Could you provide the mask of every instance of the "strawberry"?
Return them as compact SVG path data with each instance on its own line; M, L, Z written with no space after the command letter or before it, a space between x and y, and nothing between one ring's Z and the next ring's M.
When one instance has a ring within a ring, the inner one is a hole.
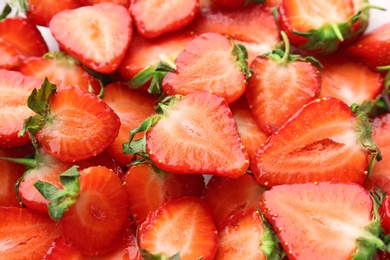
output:
M369 68L346 57L343 53L338 52L331 55L324 56L319 59L323 66L320 70L322 79L320 96L322 97L331 96L340 99L349 105L356 104L361 104L365 101L374 100L380 94L383 89L383 77L378 73L373 72Z
M257 204L265 189L259 185L255 180L252 175L246 174L236 179L233 179L216 176L212 176L208 182L202 196L209 206L216 226L219 231L226 223L227 219L239 211L257 207Z
M189 197L185 197L167 202L155 211L150 213L146 221L141 224L138 232L139 246L143 255L154 257L159 256L166 260L169 257L176 256L183 260L201 259L206 260L214 259L217 247L218 237L210 211L206 203L199 198Z
M32 57L24 61L16 70L27 76L32 76L43 81L46 77L52 83L63 87L71 85L79 87L99 95L101 86L98 80L96 79L85 70L79 62L72 57L62 52L50 52L41 57Z
M383 198L382 196L382 201L380 206L378 210L378 212L380 215L381 221L381 225L384 230L385 234L390 234L390 198L388 194L386 192L386 194ZM383 197L383 194L382 195Z
M129 8L130 4L131 1L129 0L77 0L83 5L92 5L104 2L110 2L114 3L118 5L121 5L127 8Z
M48 52L48 47L41 33L35 25L31 21L26 18L20 17L8 17L0 21L0 38L8 43L13 46L17 53L20 55L21 59L25 59L29 57L37 56L41 56Z
M114 72L117 68L122 60L128 47L132 34L132 21L129 12L125 7L111 3L107 2L89 6L85 6L71 10L66 10L56 14L50 22L49 27L53 36L58 42L61 49L73 56L87 67L97 72L104 74L108 74Z
M146 38L155 38L161 35L177 31L187 26L194 18L198 10L198 4L199 0L180 1L174 0L160 2L159 0L132 0L129 10L134 21L135 27L140 35ZM158 11L155 11L157 7Z
M19 131L22 129L23 121L30 116L36 114L27 107L27 99L33 89L38 88L43 82L32 77L26 76L18 72L6 70L0 70L0 107L2 108L2 112L0 115L0 139L0 148L15 147L19 147L30 143L30 140L28 136L18 136Z
M363 34L368 24L368 8L364 7L366 1L351 1L353 0L338 1L334 0L330 1L325 1L283 0L278 9L277 21L281 30L285 31L292 45L296 46L306 51L317 54L328 54L337 50L342 42L351 40Z
M59 236L60 233L54 222L47 216L42 214L39 214L29 209L24 208L6 207L0 207L0 217L2 221L0 223L0 244L2 245L0 249L0 254L3 259L42 259L48 249L55 238Z
M370 130L370 125L365 114L359 113L355 116L347 104L335 98L328 97L309 102L289 120L262 145L257 149L251 169L257 181L262 185L271 186L281 184L304 183L308 182L315 183L322 181L337 182L351 182L362 184L369 173L367 153L378 153L376 146L371 139Z
M131 163L132 157L134 155L123 154L122 144L128 140L129 133L131 129L135 128L145 120L149 116L155 113L154 106L155 99L154 97L142 92L128 88L124 83L118 82L113 82L105 86L103 99L115 112L119 116L121 123L119 134L107 149L108 153L112 155L120 164L127 165ZM140 133L137 137L141 137Z
M288 259L372 259L377 248L384 250L385 245L379 237L380 231L380 223L378 214L373 215L373 200L365 189L359 185L350 183L340 183L336 184L324 183L305 183L301 184L284 185L274 186L271 190L263 192L263 197L260 202L260 209L275 230Z
M175 62L177 67L172 71L167 73L162 82L162 86L167 95L173 95L177 94L184 95L198 91L208 91L224 98L230 103L238 99L244 93L246 85L246 81L250 76L250 72L247 67L245 48L241 45L236 44L220 34L214 33L205 33L188 43L184 51L180 53Z
M21 0L21 1L25 7L25 13L28 19L32 21L34 24L47 27L49 26L50 21L54 15L64 10L69 10L78 8L82 6L79 0L52 1L50 0Z
M214 3L219 6L226 8L230 8L232 9L237 8L241 8L247 6L251 4L262 4L267 1L263 0L213 0Z
M149 212L154 211L168 201L186 196L193 196L200 197L203 191L205 185L203 175L182 175L163 172L155 168L148 164L139 164L130 167L123 180L125 184L125 188L128 194L129 200L129 210L132 217L137 224L141 224L146 218Z
M93 94L83 89L71 86L62 88L57 91L57 87L46 80L40 89L32 92L29 98L28 105L37 115L26 119L21 134L28 132L34 135L37 140L44 150L51 155L63 161L73 162L92 157L104 151L114 140L118 134L120 126L120 120L116 113L103 101Z
M249 80L245 94L253 116L257 124L261 130L268 134L272 134L280 127L305 104L313 100L319 95L321 80L316 62L312 57L306 57L290 54L289 42L285 34L282 32L286 47L286 51L275 50L271 53L259 56L251 63L250 67L253 72L252 78Z
M236 178L244 174L249 165L248 155L241 142L237 127L227 103L224 99L208 92L197 92L184 96L170 96L157 107L160 114L149 117L137 128L131 131L130 141L124 144L124 153L138 153L144 156L149 156L151 161L159 168L168 172L182 174L213 174L227 177ZM145 137L133 141L134 135L146 130Z
M235 102L228 104L232 112L233 117L237 124L239 133L240 133L243 144L246 148L249 156L252 159L254 156L255 151L259 145L263 144L267 139L268 135L259 128L256 123L253 117L252 113L246 100L245 96L243 96Z
M0 40L0 69L12 69L18 65L21 61L21 59L19 55L13 46L5 41L1 39Z
M83 253L91 256L107 252L113 249L117 241L119 241L121 233L129 217L128 210L127 195L120 180L112 171L105 167L91 167L84 169L79 173L77 167L73 167L60 175L60 181L65 189L60 189L46 182L37 181L34 185L41 193L45 198L51 202L48 207L49 215L58 223L62 233L66 240Z
M364 64L376 72L378 66L385 66L390 65L390 21L380 26L371 32L364 35L357 41L345 48L345 52L349 57L358 61Z

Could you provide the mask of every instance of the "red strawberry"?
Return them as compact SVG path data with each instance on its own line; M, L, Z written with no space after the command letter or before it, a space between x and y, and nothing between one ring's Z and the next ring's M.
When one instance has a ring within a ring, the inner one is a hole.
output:
M288 259L353 259L351 258L372 259L377 247L384 251L385 244L377 237L380 233L379 218L372 215L373 209L373 203L372 199L366 190L357 184L341 184L320 183L316 185L311 183L275 186L270 190L264 192L260 205L261 210L276 232Z
M162 257L171 257L178 254L182 260L187 260L200 259L207 260L214 259L217 247L218 237L210 211L206 203L199 198L189 197L185 197L179 199L173 200L166 203L155 211L150 213L146 221L140 225L138 234L139 244L141 251L143 255L159 255Z
M382 198L382 202L378 210L381 220L381 226L384 230L385 234L390 234L390 198L388 194L387 194ZM383 194L382 195L383 197Z
M32 77L25 76L21 73L7 70L0 70L0 107L2 108L2 112L0 115L0 139L0 147L4 148L11 147L19 147L30 143L30 140L28 136L18 136L19 131L22 129L23 121L30 116L36 114L27 107L27 99L33 89L38 88L43 82Z
M268 134L272 134L280 127L305 104L313 100L319 95L321 80L317 66L311 57L303 57L296 55L290 54L289 43L285 34L282 34L285 41L286 47L286 51L275 50L271 53L259 56L251 63L250 67L253 73L246 89L246 97L254 118L257 124L261 130Z
M310 52L320 54L327 54L337 50L341 42L354 39L363 33L368 24L368 8L363 8L365 1L358 2L350 0L340 1L335 0L329 1L325 1L283 0L278 9L277 21L281 29L286 32L290 40L291 44Z
M0 21L0 38L13 46L22 59L34 56L41 56L48 52L48 47L41 33L35 25L29 20L25 18L21 17L8 17Z
M158 111L162 113L148 118L136 129L131 132L130 142L124 144L124 153L146 152L154 164L159 168L168 172L182 174L194 173L199 174L213 174L233 178L237 178L245 173L249 165L248 155L243 146L234 120L228 105L224 99L208 92L196 92L185 96L171 96L159 105ZM134 134L147 130L145 140L140 139L133 142ZM146 146L140 145L140 141L146 141Z
M320 97L331 96L340 99L349 105L356 104L361 104L365 101L374 100L380 94L383 89L383 77L378 73L372 71L364 65L353 61L347 58L342 53L338 52L337 53L323 57L319 59L323 66L320 70L322 79Z
M214 33L205 33L188 43L184 51L180 53L175 62L177 68L167 73L163 80L162 85L165 92L169 95L176 95L174 94L186 95L198 91L208 91L224 98L230 103L238 99L244 93L246 85L246 81L250 76L250 72L247 67L245 52L242 46L236 44L220 34Z
M128 209L127 196L126 192L119 178L112 171L105 167L91 167L84 169L79 173L76 168L72 167L59 177L64 189L59 189L49 183L38 181L34 185L50 203L48 208L50 216L58 222L62 233L66 240L83 253L91 256L107 252L113 249L115 245L120 239L121 234L129 217Z
M33 91L29 98L29 107L39 115L26 119L23 130L28 132L34 134L36 138L44 150L51 155L63 161L69 161L73 162L92 157L104 151L114 140L118 134L120 126L120 119L115 113L107 104L94 94L80 88L71 86L60 89L56 92L56 86L51 84L46 80L42 86L38 91Z
M262 145L256 150L255 159L251 167L252 172L259 183L266 186L271 186L282 184L303 183L307 182L316 183L321 181L338 182L353 182L362 184L368 173L367 153L376 149L374 144L370 144L370 126L364 114L360 114L356 117L347 104L335 98L329 97L310 102L300 110Z
M118 82L114 82L105 86L104 95L103 99L115 112L119 116L121 123L119 134L110 146L109 146L107 151L119 162L123 165L127 165L130 164L133 156L132 154L124 154L122 146L124 142L128 141L129 133L131 129L135 128L139 125L149 116L155 113L154 107L156 99L152 96L142 92L128 88L124 83ZM140 138L141 134L136 137Z
M64 0L60 1L44 0L24 0L26 5L26 9L25 13L28 19L30 19L34 24L42 26L49 26L50 21L54 15L64 10L76 9L82 6L79 0Z
M130 42L132 34L132 21L129 12L125 7L111 3L106 2L90 6L86 6L71 10L65 10L55 15L50 22L50 30L62 49L77 59L87 67L100 73L107 74L111 73L116 70L123 58Z
M187 26L194 18L198 10L198 4L199 0L178 1L176 0L165 1L153 0L132 0L130 7L130 12L134 21L135 26L139 34L146 38L155 38L161 35L177 31Z
M385 66L390 65L390 21L380 26L374 30L367 34L363 35L360 39L349 46L345 50L346 54L351 58L356 60L366 65L373 70L375 70L380 66Z
M12 45L1 39L0 40L0 69L12 69L18 65L21 61L21 59L18 53Z
M209 206L210 209L217 228L220 229L225 225L228 218L239 211L257 207L259 199L260 199L264 190L255 180L252 175L246 174L237 179L233 179L214 176L210 179L203 193L203 197Z
M237 8L241 8L249 5L253 3L254 4L261 4L265 2L264 0L213 0L214 3L219 6L226 8L230 8L232 9Z
M96 79L85 70L79 62L72 57L61 52L50 52L41 57L33 57L26 60L16 69L25 75L37 78L43 81L46 77L52 83L63 87L71 85L79 87L92 92L96 94L100 94L100 82Z
M42 259L48 249L55 238L59 236L60 233L55 224L47 215L39 214L26 208L0 207L0 219L2 220L0 223L0 245L1 243L0 252L1 258L6 259Z
M203 191L205 185L203 175L182 175L169 173L160 171L147 164L139 164L129 168L123 180L129 199L129 210L131 215L137 224L141 224L146 218L149 212L154 211L168 201L186 196L193 196L200 197Z

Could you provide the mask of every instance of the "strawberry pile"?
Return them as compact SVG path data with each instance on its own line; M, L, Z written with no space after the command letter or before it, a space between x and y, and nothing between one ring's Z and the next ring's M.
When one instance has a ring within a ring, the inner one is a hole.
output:
M390 259L390 28L389 21L367 32L370 14L386 10L365 0L322 1L292 0L67 0L21 0L15 6L3 5L0 22L0 259L204 259ZM43 30L49 31L59 49L48 47Z

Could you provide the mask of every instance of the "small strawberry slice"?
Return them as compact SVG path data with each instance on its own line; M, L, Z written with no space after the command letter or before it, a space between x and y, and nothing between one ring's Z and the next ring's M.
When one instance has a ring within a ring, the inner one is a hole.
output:
M57 91L57 87L46 80L40 89L32 92L28 101L29 107L38 114L37 115L26 119L21 134L28 132L35 137L44 150L51 155L63 161L73 162L92 157L104 151L114 140L118 134L120 126L120 120L116 113L103 101L94 94L83 89L71 86L62 88Z
M376 249L385 250L384 242L378 236L380 232L379 215L373 215L373 200L364 188L356 184L338 184L322 183L316 184L306 183L302 184L284 185L274 186L271 190L265 191L260 202L260 209L275 230L288 259L353 259L373 259Z
M71 86L76 86L92 92L99 95L101 87L99 81L86 71L79 62L72 57L62 52L50 52L41 57L31 57L18 66L16 70L25 75L34 77L43 81L46 77L52 83L63 87L73 85Z
M135 26L139 34L146 38L155 38L161 35L177 31L187 26L194 18L198 10L198 6L199 0L190 0L186 1L174 0L165 1L155 0L132 0L129 10L134 21Z
M204 201L198 198L190 197L184 197L166 203L155 211L150 213L147 219L139 228L138 234L139 246L144 257L155 257L159 256L163 259L168 259L168 257L177 256L183 260L190 260L197 259L210 260L214 258L217 249L218 237L211 214L207 205ZM147 258L151 260L156 258Z
M320 94L321 79L318 68L319 66L318 62L312 57L303 57L298 55L290 54L290 49L289 42L285 33L281 33L286 46L286 51L275 50L271 53L259 56L251 63L250 67L253 72L252 76L248 83L245 94L255 120L260 129L269 135L275 132L280 127L305 104L315 99Z
M1 39L0 40L0 69L12 69L21 63L21 59L18 53L12 45Z
M369 168L367 154L377 152L377 148L371 139L370 126L366 116L360 112L355 116L347 104L335 98L329 97L310 102L300 110L276 132L267 140L265 144L260 146L256 152L254 161L251 165L251 169L257 181L261 184L267 186L282 184L302 183L309 182L314 183L322 181L337 182L351 182L362 184L369 173Z
M122 183L112 170L105 167L91 167L84 169L79 173L76 167L72 167L60 175L60 181L65 189L60 189L46 182L37 181L34 185L41 193L45 198L51 202L48 207L49 214L58 224L65 239L84 254L92 256L110 251L115 247L115 243L120 239L122 231L129 217L127 195Z
M236 179L233 179L216 176L212 176L205 189L202 196L209 206L216 226L219 230L225 225L228 218L239 211L257 207L259 199L260 199L265 189L258 184L252 175L246 174Z
M186 95L198 91L208 91L224 98L230 103L238 99L244 93L246 85L246 81L250 76L250 71L247 67L245 47L236 44L221 34L213 33L206 33L199 36L187 44L185 50L179 54L175 62L177 67L172 71L168 72L164 78L162 84L164 91L169 95L176 95L174 94Z
M129 12L125 7L107 2L89 6L85 6L71 10L66 10L56 14L50 22L49 28L54 37L58 42L61 49L73 56L86 66L91 69L103 74L108 74L114 72L117 68L122 60L128 47L132 34L132 21Z
M383 78L380 74L372 71L366 66L360 63L355 62L344 55L340 52L336 52L336 53L319 58L319 60L323 66L320 70L322 82L321 83L321 88L320 97L332 96L343 101L349 105L356 104L361 104L365 101L373 101L382 92L384 83Z
M41 33L35 25L31 21L26 18L20 17L8 17L0 21L0 38L5 41L12 45L22 59L35 56L41 56L48 52L48 47Z
M49 248L54 239L60 235L60 233L56 225L47 215L39 214L29 209L24 208L0 207L0 219L2 220L0 223L0 254L3 259L41 259Z
M18 136L19 131L22 129L24 120L30 116L36 114L27 107L27 100L32 90L38 88L43 82L32 77L26 76L18 72L6 70L0 70L0 106L2 110L0 114L0 138L0 148L19 147L28 144L31 142L28 136Z
M237 178L245 173L249 165L248 155L242 144L237 127L227 103L224 99L208 92L197 92L184 96L170 96L157 107L160 114L149 117L137 128L131 131L130 141L124 144L124 153L140 153L144 156L149 156L152 162L159 168L168 172L180 174L214 174L233 178ZM146 131L146 136L141 139L133 140L135 133Z
M390 65L390 21L380 26L374 30L367 34L363 35L360 39L349 46L345 48L345 52L349 57L358 61L364 64L370 68L375 71L379 66L385 66Z
M125 188L128 194L129 202L129 210L133 219L137 224L141 224L146 218L150 211L154 211L168 201L186 196L191 196L200 197L203 191L205 184L203 175L181 175L164 172L155 168L150 165L145 163L131 166L124 177Z

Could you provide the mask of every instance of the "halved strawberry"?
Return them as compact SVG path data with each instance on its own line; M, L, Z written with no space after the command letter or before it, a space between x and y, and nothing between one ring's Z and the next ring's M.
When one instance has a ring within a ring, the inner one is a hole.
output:
M212 176L208 183L203 193L203 197L209 206L216 226L219 230L225 225L228 218L239 211L257 207L259 199L260 199L265 189L258 184L252 175L246 174L239 178L233 179L216 176Z
M181 175L164 172L152 167L151 165L144 163L130 167L123 179L129 199L129 210L132 217L137 224L141 224L146 218L150 211L154 211L168 201L186 196L191 196L200 197L203 191L205 184L203 175Z
M92 92L99 95L101 87L99 81L86 71L79 62L72 57L62 52L50 52L41 57L31 57L18 66L16 70L27 76L32 76L43 81L46 78L52 83L63 87L73 85L71 86L76 86Z
M349 46L345 50L346 54L351 58L356 60L364 64L373 70L377 70L377 67L390 65L390 21L380 26L374 30L367 34L363 35L360 39Z
M247 67L245 48L241 45L237 45L223 35L216 33L206 33L199 36L187 44L185 50L179 54L175 62L176 66L173 71L168 72L164 78L162 84L164 91L169 95L173 95L177 94L184 95L199 91L208 91L224 98L230 103L238 99L244 93L246 85L246 81L250 76L250 72Z
M141 224L138 232L139 246L143 255L153 257L153 255L167 258L175 255L184 260L190 260L197 259L210 260L214 258L217 249L218 237L211 214L207 205L202 199L191 197L184 197L166 203L155 211L150 213L146 221Z
M157 0L133 0L129 9L133 19L136 28L139 34L146 38L155 38L161 35L177 31L187 26L194 18L198 10L198 4L199 0L178 1L178 0L163 1Z
M1 39L0 40L0 69L12 69L18 65L21 61L21 59L18 53L12 45Z
M344 55L340 52L336 52L336 53L322 57L319 60L323 66L320 70L322 79L320 97L332 96L343 101L349 105L356 104L361 104L365 101L375 100L378 95L380 94L383 89L383 77L378 73L373 72L366 66L360 63L355 62Z
M213 174L233 178L237 178L245 173L249 165L249 158L240 138L237 127L227 103L224 99L208 92L196 92L185 96L171 96L159 105L158 114L148 118L136 129L132 130L129 142L124 144L124 153L140 153L149 156L152 162L159 168L168 172L182 174ZM146 131L146 137L133 141L135 133Z
M300 110L267 140L265 144L260 146L256 152L254 161L251 165L251 169L257 181L262 185L271 186L281 184L304 183L308 182L315 183L322 181L337 182L351 182L362 184L367 176L369 169L367 154L376 150L376 146L370 139L370 125L365 115L359 113L356 117L347 104L335 98L329 97L311 101Z
M0 147L4 148L11 147L19 147L30 143L30 140L28 136L18 136L19 131L22 129L24 120L30 116L36 114L27 107L27 100L32 90L39 87L43 82L32 77L26 76L18 72L6 70L0 70L0 106L2 110L0 114L0 138Z
M252 77L249 81L245 92L247 100L252 112L253 117L261 130L268 134L272 134L280 127L305 104L315 99L320 94L321 77L318 69L319 65L312 57L303 57L298 55L290 54L290 47L286 35L282 32L286 47L286 51L275 50L271 53L259 56L251 63L250 67L253 73Z
M47 215L39 214L29 209L24 208L4 207L0 207L0 231L0 254L3 259L41 259L49 248L54 239L58 237L60 233L54 222Z
M118 134L120 126L120 120L116 113L103 101L93 93L77 87L70 86L62 88L57 91L56 86L46 80L38 91L34 90L30 95L28 105L37 115L26 119L21 135L27 131L35 137L44 150L51 155L63 161L68 161L73 162L88 158L103 152L114 140Z
M116 70L123 58L130 42L132 34L132 21L129 12L125 7L107 2L89 6L85 6L71 10L66 10L56 14L52 19L49 26L52 34L58 42L61 49L73 56L86 66L91 69L104 74L109 74Z
M260 209L273 227L279 239L288 259L372 259L377 248L384 250L385 246L383 241L379 238L380 231L379 216L373 214L373 200L365 189L357 184L343 183L336 184L324 183L314 184L309 182L304 184L282 185L274 186L270 191L265 191L260 203Z

